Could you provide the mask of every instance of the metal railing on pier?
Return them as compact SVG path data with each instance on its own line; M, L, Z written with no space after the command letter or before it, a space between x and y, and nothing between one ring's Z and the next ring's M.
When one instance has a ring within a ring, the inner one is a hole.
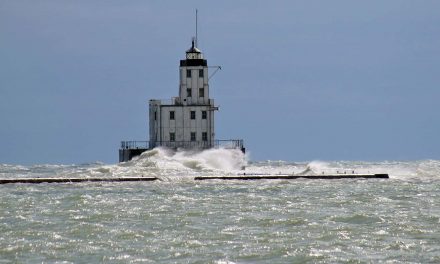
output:
M121 149L151 149L157 147L165 147L177 149L177 148L192 149L202 149L215 148L238 149L243 149L243 140L239 139L232 139L230 140L214 140L213 142L205 141L155 141L157 142L151 141L121 141Z
M149 141L121 141L121 149L146 149L150 148L149 145Z

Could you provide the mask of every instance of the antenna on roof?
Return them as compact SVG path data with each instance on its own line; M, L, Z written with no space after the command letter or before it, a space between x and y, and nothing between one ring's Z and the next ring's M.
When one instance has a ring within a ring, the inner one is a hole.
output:
M197 44L198 38L197 39L198 33L198 11L196 8L196 22L195 27L196 31L195 40L195 46L198 47L198 42Z

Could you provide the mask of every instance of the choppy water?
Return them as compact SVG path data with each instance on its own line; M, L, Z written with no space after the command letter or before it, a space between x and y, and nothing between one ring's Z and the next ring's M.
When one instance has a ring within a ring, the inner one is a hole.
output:
M300 163L277 161L255 162L246 165L246 173L349 173L353 171L360 173L390 173L390 180L327 180L227 181L195 182L192 176L237 174L245 161L240 152L213 150L197 154L168 152L164 150L155 150L134 161L118 165L93 164L73 165L46 165L30 166L0 165L0 178L21 177L73 177L158 176L162 181L150 182L51 184L12 184L0 185L0 263L36 263L40 262L109 263L303 263L356 263L360 262L421 263L440 263L440 161L382 162L322 162Z

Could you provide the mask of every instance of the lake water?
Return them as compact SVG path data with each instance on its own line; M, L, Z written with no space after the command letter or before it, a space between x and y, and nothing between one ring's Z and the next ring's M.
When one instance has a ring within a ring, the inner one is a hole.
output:
M142 155L139 159L122 164L108 165L99 163L76 165L36 165L32 166L0 165L0 178L35 177L96 177L157 176L161 181L150 182L49 184L0 184L0 263L97 263L344 263L375 262L404 263L440 263L440 161L431 160L400 162L297 162L275 161L248 162L239 151L223 150L211 150L200 153L174 152L157 149ZM305 174L344 173L390 173L390 179L377 179L241 181L194 181L193 176L224 175L237 175L246 164L246 173L301 173Z

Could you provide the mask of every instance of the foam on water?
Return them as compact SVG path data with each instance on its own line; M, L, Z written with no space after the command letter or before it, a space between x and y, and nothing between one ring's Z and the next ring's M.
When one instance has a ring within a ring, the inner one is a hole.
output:
M440 161L434 160L408 161L383 161L379 162L347 161L316 161L306 162L268 161L249 162L248 157L239 150L223 149L213 149L201 151L186 151L180 150L176 151L164 148L155 148L142 154L128 162L115 164L91 163L76 165L51 165L47 164L27 166L17 165L0 164L0 178L37 177L114 177L153 176L169 181L192 179L195 176L215 176L245 174L285 174L308 175L337 174L348 174L359 173L363 174L388 173L391 179L402 180L430 180L437 179L440 174Z
M338 161L326 162L322 161L302 162L269 161L251 162L246 168L246 172L273 174L292 174L309 175L332 174L375 174L388 173L391 179L402 180L426 180L439 179L440 171L440 161L434 160L422 160L420 161L387 161L375 162L353 161Z
M177 180L192 179L187 176L208 175L221 175L236 174L247 164L246 157L240 150L222 149L213 149L201 151L186 151L180 150L176 151L164 148L157 148L143 153L139 156L128 162L112 165L106 165L90 168L84 176L96 176L101 175L107 177L140 176L153 176L158 177L164 180Z

